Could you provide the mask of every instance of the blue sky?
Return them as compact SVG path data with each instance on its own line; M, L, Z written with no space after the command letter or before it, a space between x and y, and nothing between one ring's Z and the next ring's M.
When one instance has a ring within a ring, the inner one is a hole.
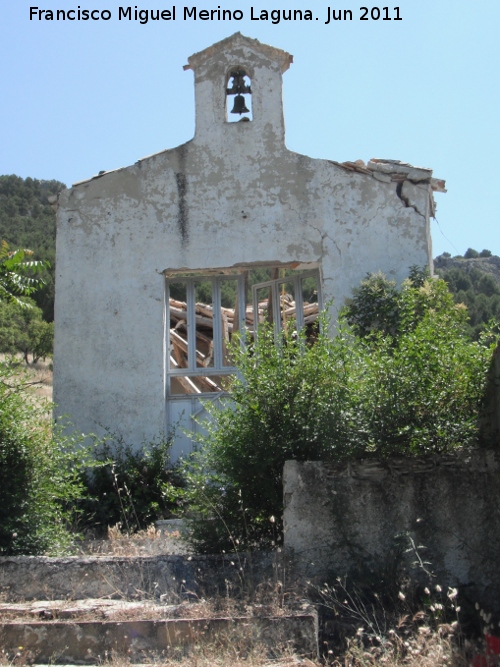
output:
M436 194L438 223L432 225L434 253L463 254L469 246L500 255L497 168L500 151L500 3L496 0L395 0L387 14L394 19L397 5L402 21L360 20L362 3L273 0L267 3L248 0L176 4L176 21L141 23L118 19L119 0L16 0L0 0L0 173L59 180L69 184L105 170L127 165L149 154L181 144L194 135L193 73L182 71L188 56L237 31L293 53L295 62L284 76L284 98L288 148L314 157L338 160L389 158L433 168L435 177L447 179L448 194ZM111 20L62 22L30 19L30 8L75 10L80 9L110 10ZM264 9L311 9L315 20L303 22L250 20L250 7L256 16ZM238 21L182 20L183 8L242 10L244 18ZM352 9L353 20L325 23L328 9ZM172 3L153 0L143 4L136 0L138 9L172 9ZM386 6L364 3L370 8Z

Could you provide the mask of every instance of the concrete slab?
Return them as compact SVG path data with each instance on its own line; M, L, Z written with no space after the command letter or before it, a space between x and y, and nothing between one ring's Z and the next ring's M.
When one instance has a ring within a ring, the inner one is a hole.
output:
M14 601L64 599L110 598L136 600L160 600L166 604L175 604L184 599L198 599L226 593L228 582L234 595L257 584L282 577L278 574L284 566L282 554L254 552L250 554L235 554L224 556L183 555L131 557L72 557L60 558L21 556L11 557L0 557L0 595L4 601Z
M30 661L51 663L96 664L113 655L125 656L131 663L144 662L148 659L184 655L197 643L224 645L240 638L254 644L260 642L271 658L277 647L288 647L300 655L316 658L318 654L318 617L312 612L292 616L147 620L135 620L119 622L52 622L4 623L0 628L0 644L7 655L20 653L29 657Z

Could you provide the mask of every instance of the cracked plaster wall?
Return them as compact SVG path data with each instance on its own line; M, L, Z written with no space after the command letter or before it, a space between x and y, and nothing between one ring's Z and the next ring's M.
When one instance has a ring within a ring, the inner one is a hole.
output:
M144 159L127 168L106 173L61 193L57 221L57 261L54 395L58 414L69 414L78 431L99 431L99 425L122 432L131 443L157 435L165 429L164 372L164 270L218 268L277 262L303 262L321 267L324 301L334 299L334 313L367 272L381 270L399 282L407 276L409 265L430 265L429 204L432 199L429 182L399 184L342 169L338 164L293 153L285 148L281 90L283 63L251 45L253 40L235 37L228 47L200 58L193 55L196 99L196 131L193 141ZM230 68L242 64L252 77L252 122L225 122L225 79Z
M408 577L422 585L458 586L463 597L489 611L500 611L500 572L498 566L500 547L500 458L497 450L482 449L448 456L384 461L368 460L345 464L287 461L284 467L284 542L286 555L293 558L298 574L316 582L334 581L337 576L362 582L375 581L383 587L386 579L403 581Z

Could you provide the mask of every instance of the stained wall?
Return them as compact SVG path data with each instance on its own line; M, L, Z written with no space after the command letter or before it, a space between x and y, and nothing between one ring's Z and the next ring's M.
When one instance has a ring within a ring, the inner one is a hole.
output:
M189 68L195 73L196 131L192 141L140 160L130 167L102 173L61 193L57 217L57 261L55 323L54 395L57 415L68 415L79 432L102 432L103 427L122 433L128 441L136 443L165 432L165 271L248 267L291 262L320 269L324 301L331 301L333 315L367 272L380 270L399 282L407 276L409 265L432 266L429 220L434 204L432 171L386 161L348 166L295 153L286 149L282 96L282 74L290 66L291 55L237 34L189 58ZM229 71L243 65L252 80L252 121L227 123L225 92Z
M462 599L479 604L487 611L500 611L500 572L498 566L500 550L500 461L498 449L452 456L410 460L370 461L339 465L316 462L287 461L284 470L284 540L287 555L292 556L299 571L305 578L323 583L341 577L381 584L389 578L403 581L408 577L423 586L459 587Z

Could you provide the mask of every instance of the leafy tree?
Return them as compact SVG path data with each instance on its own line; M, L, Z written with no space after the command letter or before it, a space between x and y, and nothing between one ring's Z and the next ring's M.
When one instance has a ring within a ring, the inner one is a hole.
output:
M395 337L399 334L403 322L402 317L404 313L402 308L401 295L394 281L388 279L381 271L375 274L368 274L362 281L360 287L354 289L352 298L348 299L343 313L356 335L362 338L380 334ZM429 277L428 270L413 265L410 269L406 287L420 288L424 286ZM421 304L421 311L424 313L429 304Z
M354 297L347 302L347 315L348 321L358 336L365 337L380 332L385 335L394 335L400 326L400 313L398 307L398 291L395 281L388 280L383 272L369 274L354 291Z
M38 290L44 282L37 275L38 270L46 266L44 262L25 259L33 254L31 250L21 249L11 251L7 243L3 240L0 247L0 301L5 301L14 302L22 306L31 307L30 303L27 302L22 298L30 295Z
M53 343L53 324L42 321L42 312L27 295L33 295L42 286L43 282L36 274L46 264L38 260L25 259L32 255L32 251L20 249L11 251L4 240L0 248L0 352L12 354L22 352L27 364L29 352L33 355L33 362L52 353Z
M480 257L490 257L492 256L492 252L491 251L487 249L483 249L479 254Z
M487 274L483 274L479 280L477 284L477 290L488 297L492 296L496 294L500 294L500 290L493 277Z
M282 468L286 459L317 459L337 461L369 457L409 456L449 452L459 447L476 446L479 437L478 417L493 348L487 341L471 342L466 333L467 312L463 305L455 304L443 281L427 279L416 273L398 290L380 274L366 279L341 319L335 337L327 337L325 321L314 346L304 346L302 339L284 339L282 345L276 347L272 330L262 329L254 346L243 351L236 343L233 352L242 376L231 386L231 397L221 409L211 409L212 422L205 425L209 434L201 438L200 453L195 454L188 470L189 484L183 495L189 499L193 513L193 542L200 551L231 549L241 546L267 546L280 540L282 504ZM351 328L345 318L354 321Z
M0 301L0 352L12 355L21 352L27 364L29 361L29 355L32 354L32 362L36 363L39 358L51 355L53 350L53 323L45 322L42 318L42 311L31 303L27 301L21 305L16 302L10 302Z
M475 258L479 257L479 253L475 249L469 248L468 248L464 255L464 258L469 259Z

